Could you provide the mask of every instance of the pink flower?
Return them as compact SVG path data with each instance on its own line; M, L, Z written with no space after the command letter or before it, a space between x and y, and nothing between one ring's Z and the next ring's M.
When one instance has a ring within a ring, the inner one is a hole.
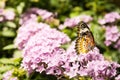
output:
M107 23L109 22L113 23L111 22L115 22L116 19L120 19L120 17L119 13L115 12L113 12L106 14L105 17L104 17Z
M0 9L0 22L11 20L13 20L15 17L15 12L13 10L7 9Z
M59 24L59 29L61 30L65 28L67 26L65 26L61 24L60 26Z
M80 15L80 21L85 21L83 22L87 23L93 20L93 18L91 16L87 15Z
M24 13L20 19L19 24L23 25L21 24L25 23L23 24L28 23L33 21L34 23L36 21L37 23L37 19L38 19L36 14L31 14L33 13L29 14L26 13L25 15Z
M39 31L40 31L45 28L49 28L50 27L46 24L40 23L38 23L34 21L30 21L26 23L21 26L18 30L18 34L15 41L15 45L20 49L23 49L30 38L30 37L34 35Z
M105 44L108 46L112 44L112 42L116 42L119 38L120 36L120 32L119 34L117 26L114 26L110 27L106 27L106 31L105 36L106 37Z
M0 8L0 15L3 15L4 11L4 9Z
M6 20L13 20L15 16L15 13L11 10L5 10L4 12L4 16Z
M98 49L96 47L92 50L85 54L79 54L78 56L75 50L75 42L73 42L69 48L67 50L66 54L63 55L66 55L66 60L64 65L63 66L63 67L65 70L64 74L70 77L70 78L74 77L78 75L83 76L88 76L92 78L94 80L105 80L106 78L111 79L109 78L115 77L116 73L116 68L120 67L120 65L114 62L110 62L103 59L105 58L100 54Z
M104 41L105 45L108 46L112 44L113 43L109 40L105 40L107 41Z
M66 66L65 70L67 70L63 73L68 76L70 77L68 78L72 78L78 75L79 71L80 64L76 63L72 62L74 63L71 62L72 66L71 64L71 67L69 62L68 67ZM67 64L67 63L66 62L66 64Z
M94 80L100 80L111 79L109 78L115 77L116 73L116 68L119 67L120 67L120 65L116 64L118 63L112 62L113 63L106 61L102 60L104 61L92 61L87 64L87 71L88 75L92 77L93 79Z
M12 71L7 71L7 72L3 74L3 79L1 80L18 80L18 78L17 77L13 77L12 75L13 71L11 70Z
M22 65L20 65L30 73L34 72L32 71L40 72L40 73L44 71L46 74L59 75L66 75L70 77L71 78L79 75L80 76L89 76L94 80L103 80L107 78L115 77L116 73L116 68L119 67L120 67L117 63L106 61L102 55L101 53L100 55L99 49L96 47L92 50L85 54L77 54L75 48L75 42L72 43L69 48L65 51L65 50L61 48L61 45L66 43L70 41L69 37L65 34L61 32L56 29L52 28L51 29L49 25L43 23L31 22L27 22L23 24L18 31L18 35L16 39L16 44L22 49L23 53L23 58ZM115 34L118 32L117 27L116 29L114 25L113 29L114 31L108 29L110 33ZM108 40L113 38L114 37L116 38L116 36L113 36L112 38L108 38ZM106 33L106 35L110 35L112 34ZM23 37L24 36L26 37Z
M64 71L61 67L57 66L54 67L54 66L51 67L46 70L47 75L48 74L57 75L59 75L63 74L63 70Z
M49 18L53 16L53 13L49 12L45 10L39 9L38 10L36 9L38 11L36 11L38 15L39 15L43 18L41 19L45 19L44 20Z
M116 12L111 12L107 14L106 14L102 20L101 18L98 22L102 25L106 24L107 23L111 23L115 22L115 21L120 19L120 14Z
M97 22L102 25L106 24L106 23L105 19L101 19Z
M37 21L39 15L42 19L42 20L51 19L49 18L54 17L54 14L51 12L47 12L49 11L37 8L33 8L29 9L22 15L20 20L20 24L22 24L29 20L36 21Z
M81 76L87 76L88 75L86 66L88 62L99 60L102 61L100 60L104 60L104 58L100 53L99 55L99 50L96 48L95 48L87 53L88 54L83 54L77 55L76 51L75 50L75 42L73 42L70 47L69 47L64 55L65 60L64 58L65 65L64 63L63 68L65 68L65 70L64 74L69 76L71 78L77 76L79 74Z
M94 19L90 16L86 15L81 15L71 18L69 18L65 20L64 24L59 26L60 29L64 29L66 27L74 27L81 21L83 21L87 23L93 20Z
M54 74L58 75L63 73L62 72L60 66L62 65L62 61L63 61L61 56L62 56L63 52L64 54L65 52L64 50L60 48L61 44L63 44L70 41L69 37L65 34L55 29L51 29L50 27L46 27L46 29L44 25L44 28L42 29L32 36L31 37L26 44L25 48L23 50L23 57L22 66L30 73L34 70L38 72L46 71L47 74ZM55 71L59 72L57 73L53 72Z
M69 18L65 20L64 25L65 26L70 27L74 27L76 25L80 22L80 17L78 16L70 19Z
M116 80L120 80L120 75L119 75L114 79Z

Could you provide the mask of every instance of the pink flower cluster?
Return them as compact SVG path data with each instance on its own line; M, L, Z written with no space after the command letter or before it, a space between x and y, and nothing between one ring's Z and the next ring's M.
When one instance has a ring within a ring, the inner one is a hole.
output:
M20 20L20 24L22 24L28 21L37 21L38 17L39 16L40 16L42 20L50 19L50 18L54 16L55 15L51 12L49 12L45 10L37 8L32 8L30 9L22 15Z
M99 20L99 23L104 26L106 31L105 34L105 42L104 42L106 46L109 46L113 44L114 43L113 47L119 50L120 50L120 33L118 27L114 24L113 26L113 22L114 23L118 21L119 19L120 21L120 14L116 12L113 12L106 14L103 19ZM109 24L106 26L105 24L107 23L112 23L112 24Z
M105 39L106 37L105 42L106 46L110 46L113 42L117 42L117 40L118 40L120 36L120 32L118 30L117 26L113 26L109 27L106 27ZM117 48L117 45L116 46Z
M15 16L15 14L13 10L7 9L0 9L0 22L1 22L9 20L13 20Z
M103 19L100 19L99 22L101 25L108 23L112 23L116 21L116 20L120 20L120 14L116 12L109 12L111 13L106 14Z
M21 27L20 27L17 38L16 39L16 44L17 44L19 48L23 50L23 57L22 66L30 73L35 70L35 71L39 72L46 71L47 74L50 74L54 68L56 71L58 67L59 64L60 66L60 62L59 62L61 58L60 56L64 53L64 50L60 48L61 44L63 44L70 41L69 37L65 34L61 32L58 31L58 30L50 28L49 25L42 23L32 23L26 26L25 24ZM55 71L54 70L53 72L56 72L56 74L59 74Z
M31 37L37 33L38 32L45 28L49 28L50 27L46 24L40 23L34 21L30 21L26 23L21 26L18 30L18 34L15 40L15 44L18 48L18 49L22 50L26 45L26 44L30 38Z
M24 25L22 22L22 26L19 28L17 37L16 38L15 43L19 49L21 49L23 54L23 58L21 66L25 69L30 73L34 72L34 71L42 73L43 71L47 73L45 74L60 75L66 75L70 77L71 78L78 76L88 76L92 78L94 80L100 80L111 79L111 78L116 76L116 68L119 67L120 67L120 65L114 62L110 62L104 59L104 57L100 54L98 49L96 47L92 50L90 51L86 54L80 54L78 55L75 50L75 42L72 43L70 47L66 50L65 51L62 47L61 49L61 45L66 43L70 41L69 37L65 34L61 32L56 29L52 28L50 28L50 26L44 23L40 23L36 22L35 17L40 14L41 15L43 14L38 11L43 12L41 11L45 12L44 15L45 15L46 11L45 11L34 8L30 10L30 16L32 15L32 17L28 17L25 16L23 20L24 21ZM80 15L78 18L74 18L76 22L74 24L74 20L71 19L70 21L64 23L66 26L73 27L73 26L78 24L81 20L88 22L93 19L89 17L85 18L81 18ZM114 31L111 31L112 35L113 33L116 35L117 29L113 27ZM109 36L108 40L113 38L114 37L117 39L117 36ZM111 35L110 33L105 34L107 35ZM73 21L73 25L72 23Z
M13 77L12 75L13 71L11 70L12 71L7 71L7 72L3 74L3 79L1 80L18 80L18 78L17 77Z
M73 44L68 48L66 55L65 53L66 58L65 58L66 60L64 65L62 66L66 69L65 70L64 74L68 75L70 78L74 77L78 75L83 76L88 76L92 78L94 80L99 80L112 79L110 78L115 77L116 73L116 68L119 67L120 67L120 65L114 62L110 62L106 61L102 55L100 54L98 49L96 48L95 48L91 51L86 54L83 54L77 55L75 49L75 43L71 43Z
M90 16L88 15L82 15L72 18L70 18L66 19L64 23L59 26L59 29L64 29L66 27L73 27L77 25L80 21L83 21L87 23L93 20L94 19Z

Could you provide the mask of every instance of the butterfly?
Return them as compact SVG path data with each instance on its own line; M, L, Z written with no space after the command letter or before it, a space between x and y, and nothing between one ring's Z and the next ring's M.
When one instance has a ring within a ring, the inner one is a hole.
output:
M91 50L95 47L95 43L93 35L86 23L82 22L81 22L77 25L78 29L77 34L77 38L75 47L77 54L86 53Z

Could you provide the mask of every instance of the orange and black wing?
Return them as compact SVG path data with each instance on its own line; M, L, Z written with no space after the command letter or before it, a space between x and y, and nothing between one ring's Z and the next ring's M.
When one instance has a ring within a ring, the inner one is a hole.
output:
M85 24L83 25L79 25L78 29L79 28L81 28L77 31L80 31L78 33L78 37L77 38L75 47L77 48L75 48L78 54L85 53L86 53L91 50L95 47L95 43L94 38L90 30L86 24L82 22L81 24Z

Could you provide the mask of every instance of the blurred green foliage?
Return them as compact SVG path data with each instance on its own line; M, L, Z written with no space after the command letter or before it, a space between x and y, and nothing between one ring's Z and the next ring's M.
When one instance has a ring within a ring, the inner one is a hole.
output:
M27 77L24 71L19 69L22 58L21 57L21 52L16 49L14 45L14 40L17 34L17 29L20 27L19 22L20 17L22 13L23 13L28 9L32 7L35 7L45 9L54 13L56 13L58 14L57 19L59 19L62 24L67 17L73 17L82 14L86 14L90 15L95 19L89 24L91 24L91 28L90 28L93 33L96 42L98 47L100 48L102 54L103 53L106 57L106 58L111 60L111 59L120 63L120 52L110 47L106 47L103 42L104 42L104 34L105 30L101 28L101 27L98 23L98 19L102 17L105 13L109 12L114 11L120 12L119 7L120 9L120 5L117 3L120 3L120 1L118 0L15 0L1 0L0 2L1 2L0 4L2 4L2 1L5 5L5 9L10 8L14 10L16 15L14 20L13 21L9 21L1 22L0 25L0 64L0 79L2 78L2 74L7 71L10 70L14 69L15 70L13 74L16 76L17 76L21 79L19 80L25 80L21 78L21 76L27 80ZM41 76L36 73L34 73L31 77L31 79L38 80L49 80L50 77L52 79L50 80L54 80L57 78L53 77L44 75L41 75ZM65 33L73 40L76 38L76 29L69 29L65 28L67 29L61 30ZM66 48L66 45L65 46Z

